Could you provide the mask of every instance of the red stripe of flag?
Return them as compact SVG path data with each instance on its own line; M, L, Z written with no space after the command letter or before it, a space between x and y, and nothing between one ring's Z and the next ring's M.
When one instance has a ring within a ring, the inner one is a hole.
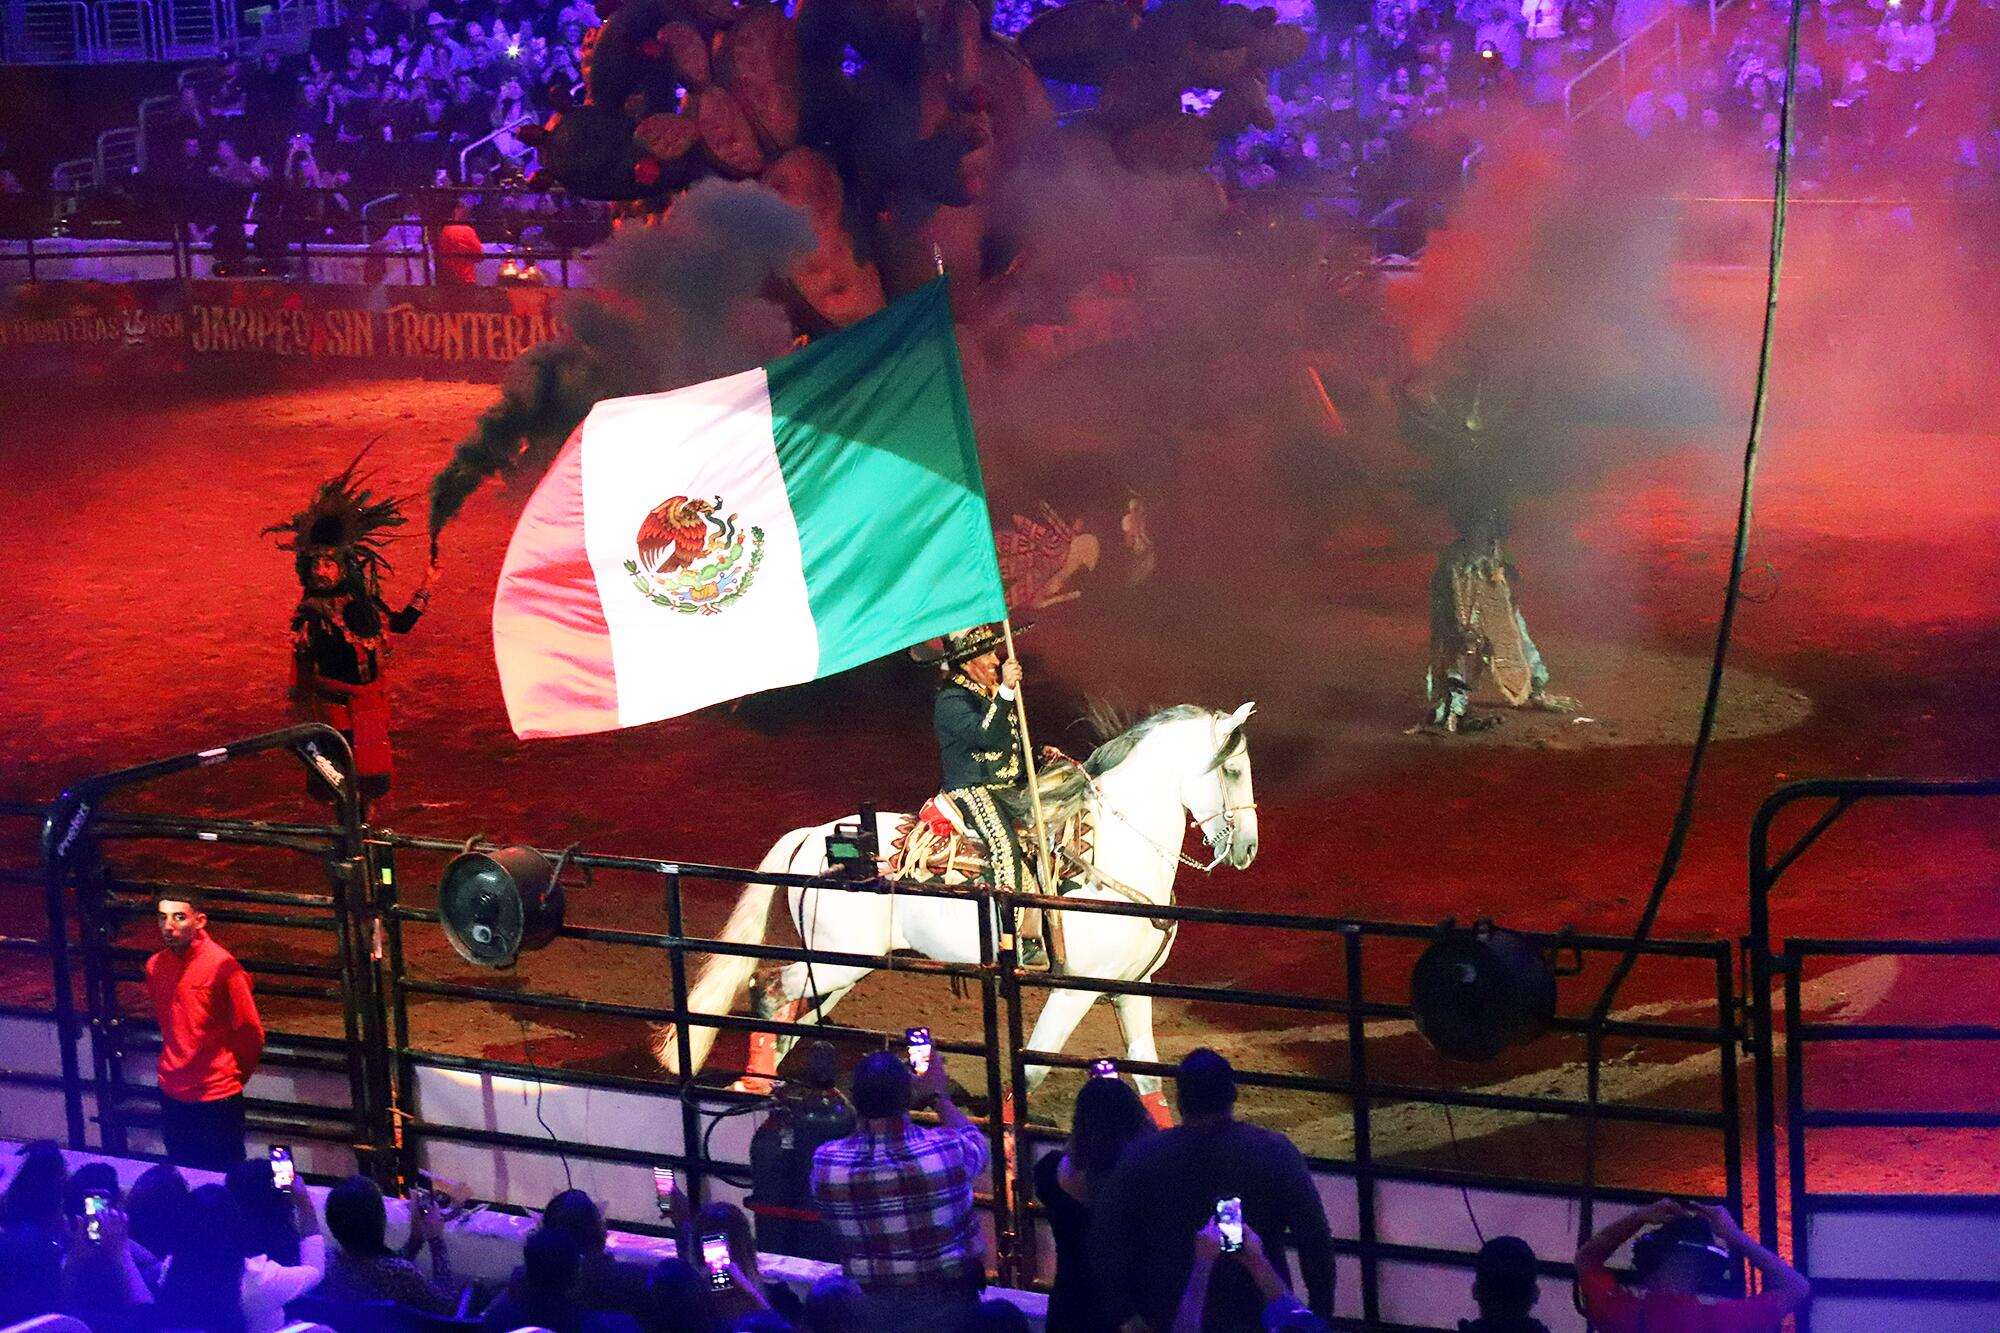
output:
M495 596L492 620L496 661L512 728L522 739L596 732L619 727L618 695L609 628L585 546L581 427L572 435L527 504L510 541Z

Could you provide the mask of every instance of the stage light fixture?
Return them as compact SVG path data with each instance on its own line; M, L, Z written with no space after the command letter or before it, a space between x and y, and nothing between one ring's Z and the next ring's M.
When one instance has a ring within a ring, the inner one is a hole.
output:
M1523 935L1496 927L1487 919L1463 929L1449 919L1440 926L1438 937L1417 961L1411 976L1411 1003L1418 1031L1448 1058L1474 1062L1490 1060L1509 1048L1532 1040L1550 1027L1556 1006L1556 971L1544 949Z
M485 967L511 967L521 952L539 949L551 941L563 922L564 902L556 868L541 852L529 847L507 846L468 850L448 864L438 886L438 903L441 925L454 950L467 961Z

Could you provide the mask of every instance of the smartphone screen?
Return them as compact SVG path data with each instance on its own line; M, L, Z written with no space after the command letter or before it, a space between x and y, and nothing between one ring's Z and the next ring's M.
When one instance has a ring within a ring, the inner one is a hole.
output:
M1243 1229L1241 1199L1233 1196L1218 1199L1215 1208L1215 1217L1222 1239L1222 1247L1225 1252L1236 1252L1242 1247Z
M290 1189L295 1179L295 1171L289 1147L282 1145L273 1145L269 1152L273 1183L276 1188L281 1190Z
M1096 1078L1117 1078L1117 1072L1114 1062L1108 1058L1102 1058L1094 1061L1090 1067L1090 1076Z
M700 1239L703 1266L709 1275L710 1288L714 1290L725 1290L732 1286L732 1282L729 1274L730 1254L726 1235L718 1233L703 1235Z
M109 1197L105 1192L93 1191L86 1194L83 1201L86 1236L92 1242L101 1241L103 1237L102 1228L102 1217L109 1208Z
M674 1173L670 1168L655 1167L653 1173L656 1192L656 1204L659 1214L663 1218L669 1217L671 1210L671 1197L676 1188Z
M920 1075L926 1072L930 1063L932 1051L930 1032L927 1027L913 1027L906 1030L906 1040L910 1065L913 1073Z

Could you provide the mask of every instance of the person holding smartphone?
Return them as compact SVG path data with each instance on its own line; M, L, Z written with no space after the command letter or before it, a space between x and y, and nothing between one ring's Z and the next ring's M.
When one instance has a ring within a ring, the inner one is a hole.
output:
M460 1294L450 1264L443 1233L452 1216L425 1191L408 1202L409 1235L398 1253L387 1246L387 1209L382 1191L366 1176L354 1175L334 1186L327 1196L324 1222L338 1247L314 1296L355 1303L389 1300L427 1313L450 1316L459 1312ZM414 1261L423 1250L430 1255L432 1275L426 1278Z
M129 1239L129 1228L114 1170L106 1163L88 1163L73 1174L66 1189L66 1210L70 1216L69 1233L61 1271L62 1310L99 1328L117 1328L136 1306L149 1305L153 1297L144 1272L149 1267L157 1271L157 1261Z
M842 1241L844 1270L870 1297L876 1308L875 1333L912 1333L950 1328L976 1310L985 1277L983 1240L973 1202L974 1188L990 1165L984 1135L951 1100L943 1053L932 1051L923 1074L914 1076L904 1060L887 1050L866 1056L854 1074L853 1101L858 1120L855 1134L822 1144L814 1153L811 1190L823 1217ZM919 1098L934 1105L940 1124L936 1129L912 1124L908 1112Z
M1129 1333L1145 1328L1157 1333L1172 1326L1196 1262L1196 1235L1221 1214L1238 1213L1245 1237L1259 1235L1275 1272L1285 1275L1284 1247L1296 1247L1307 1306L1319 1316L1331 1316L1334 1291L1333 1246L1324 1208L1301 1153L1284 1135L1236 1120L1234 1071L1223 1056L1204 1048L1182 1059L1175 1078L1181 1125L1130 1144L1094 1202L1090 1239L1091 1265L1110 1318ZM1257 1329L1265 1303L1251 1272L1241 1262L1214 1266L1205 1304L1205 1327L1214 1330Z
M1203 1333L1210 1280L1220 1264L1233 1261L1251 1279L1262 1302L1267 1327L1274 1311L1282 1316L1300 1313L1316 1318L1299 1305L1266 1254L1260 1236L1241 1220L1241 1200L1226 1195L1207 1224L1193 1238L1193 1262L1170 1333Z
M312 1290L325 1275L326 1254L316 1212L304 1185L297 1181L285 1195L294 1216L294 1233L302 1237L298 1263L282 1263L257 1250L236 1194L223 1185L203 1185L188 1195L184 1231L166 1265L157 1298L161 1327L191 1329L240 1326L244 1333L276 1333L286 1325L285 1305Z
M149 1285L157 1279L160 1265L159 1252L141 1243L133 1234L128 1215L130 1211L115 1169L109 1162L95 1161L81 1164L64 1185L64 1212L70 1219L73 1234L80 1226L86 1240L100 1240L90 1234L91 1211L120 1213L120 1226L127 1238L126 1245L133 1263ZM69 1267L65 1264L65 1292L72 1286ZM101 1246L85 1252L100 1255L107 1253ZM101 1219L98 1231L104 1231Z
M1593 1327L1608 1333L1772 1333L1811 1296L1810 1281L1749 1237L1725 1208L1664 1199L1609 1223L1580 1246L1575 1259L1581 1304ZM1763 1276L1763 1289L1747 1298L1704 1301L1699 1296L1724 1286L1730 1265L1745 1260ZM1624 1287L1609 1270L1609 1261L1622 1245L1643 1230L1632 1250L1638 1290Z
M753 1225L748 1214L738 1206L718 1199L705 1205L690 1220L680 1252L696 1262L709 1289L709 1302L721 1326L731 1326L758 1310L771 1309L794 1320L802 1311L801 1302L784 1283L767 1284L762 1277Z
M299 1264L303 1234L298 1225L293 1186L299 1183L288 1159L257 1157L237 1163L224 1175L224 1184L238 1204L245 1229L247 1255L263 1255L283 1266ZM285 1171L288 1185L278 1185L280 1168Z

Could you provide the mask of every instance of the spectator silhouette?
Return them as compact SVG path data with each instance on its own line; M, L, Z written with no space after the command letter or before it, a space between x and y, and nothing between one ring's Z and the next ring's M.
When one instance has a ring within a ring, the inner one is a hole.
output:
M871 1333L872 1325L866 1297L859 1286L843 1274L828 1274L815 1282L805 1301L801 1327L804 1333Z
M1512 1235L1496 1237L1484 1243L1476 1258L1472 1293L1480 1313L1477 1319L1459 1323L1460 1333L1549 1333L1545 1325L1530 1314L1539 1294L1535 1253L1525 1240Z
M548 1329L553 1333L631 1333L639 1327L633 1315L594 1307L580 1298L580 1289L589 1294L580 1278L586 1257L579 1251L573 1232L567 1229L576 1219L566 1217L562 1226L550 1226L547 1214L557 1211L553 1200L542 1224L529 1237L523 1248L523 1260L507 1288L488 1308L481 1320L485 1328L500 1333L531 1326Z
M132 1241L162 1261L170 1254L185 1225L184 1218L190 1189L179 1169L168 1162L151 1166L138 1177L124 1202Z
M1334 1285L1332 1245L1324 1210L1301 1153L1284 1136L1234 1119L1236 1089L1231 1065L1216 1052L1202 1048L1180 1062L1175 1084L1182 1125L1129 1145L1093 1207L1090 1253L1107 1314L1118 1325L1139 1316L1156 1329L1170 1328L1193 1267L1195 1240L1222 1197L1240 1198L1244 1224L1263 1238L1276 1271L1284 1272L1283 1248L1287 1242L1297 1248L1309 1307L1322 1316L1331 1314ZM1202 1327L1211 1330L1259 1329L1263 1301L1242 1265L1217 1266Z
M642 1268L618 1263L607 1251L608 1230L601 1208L585 1191L570 1188L552 1197L542 1216L541 1227L566 1235L579 1255L579 1272L576 1284L577 1301L585 1311L616 1311L636 1317L646 1308L648 1274Z
M47 1140L28 1143L19 1150L19 1162L0 1199L0 1321L8 1324L55 1310L60 1302L64 1233L62 1213L67 1166L56 1144Z
M706 1278L684 1259L672 1258L660 1261L651 1274L647 1283L646 1307L641 1317L641 1324L646 1333L720 1333L721 1326L714 1311Z
M410 1236L400 1254L390 1251L386 1241L386 1206L380 1189L369 1179L358 1174L339 1183L328 1194L325 1212L326 1225L338 1247L315 1294L328 1299L350 1302L390 1301L433 1314L455 1315L460 1305L443 1242L445 1215L434 1203L410 1201ZM413 1262L418 1251L428 1245L434 1278L426 1278Z
M1106 1311L1093 1276L1089 1250L1092 1203L1130 1143L1153 1134L1156 1126L1136 1091L1120 1078L1088 1078L1076 1096L1069 1142L1064 1152L1046 1154L1035 1164L1034 1181L1036 1196L1045 1209L1056 1250L1056 1267L1047 1310L1046 1325L1049 1333L1110 1333L1116 1326Z
M523 1261L508 1289L495 1299L482 1318L484 1328L500 1333L532 1326L545 1328L554 1333L581 1333L585 1313L572 1297L581 1258L573 1240L566 1233L543 1226L531 1233L523 1247Z

